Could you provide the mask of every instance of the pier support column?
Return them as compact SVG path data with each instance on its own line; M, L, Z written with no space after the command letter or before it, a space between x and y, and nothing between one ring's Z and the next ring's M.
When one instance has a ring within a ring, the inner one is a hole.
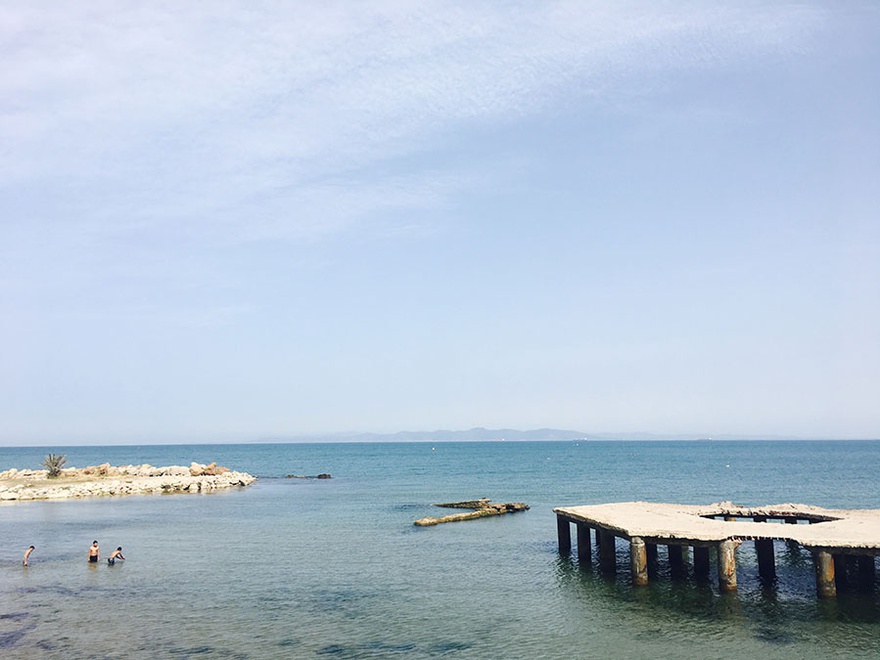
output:
M775 564L774 545L772 539L760 539L755 541L755 546L758 563L759 574L763 579L772 580L776 575Z
M787 545L789 549L792 553L799 552L800 546L798 542L793 540L788 540ZM785 518L784 520L785 524L798 524L798 520L795 518Z
M701 578L705 578L709 576L710 570L709 548L705 546L694 546L693 551L693 563L695 576Z
M848 584L848 578L846 556L841 554L836 553L831 555L834 567L834 578L836 587L838 591L846 591Z
M649 577L656 575L658 566L658 546L654 543L646 543L646 550L647 568Z
M577 543L578 561L582 564L590 564L591 560L591 545L590 528L587 523L581 522L576 522L577 538Z
M571 551L571 533L569 519L561 515L557 514L557 531L559 550L559 554L568 555Z
M861 586L864 590L869 591L873 588L875 582L876 574L875 558L872 556L860 556L858 559L858 570Z
M718 565L719 587L721 592L737 590L735 550L735 543L731 540L726 540L717 544L717 559Z
M633 537L630 542L630 558L632 578L632 582L634 586L644 586L648 584L647 554L645 541L638 537Z
M601 530L599 541L600 568L603 572L611 574L616 573L616 546L614 533L608 530Z
M817 593L820 598L831 598L836 597L835 573L834 562L831 553L823 550L817 550L813 552L813 557L816 575Z
M671 575L676 578L684 577L685 573L684 546L678 545L667 545L667 549Z
M845 555L845 562L848 581L858 581L859 575L858 567L859 565L859 557L855 555Z

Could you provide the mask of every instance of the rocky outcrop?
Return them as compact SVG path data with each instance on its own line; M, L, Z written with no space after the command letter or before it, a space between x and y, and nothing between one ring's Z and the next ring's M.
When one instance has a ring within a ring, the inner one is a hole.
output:
M427 517L417 520L414 524L418 526L431 526L443 523L461 521L528 510L529 506L522 502L500 503L493 504L489 499L484 498L475 500L435 504L435 506L449 508L461 508L472 509L472 511L465 513L454 514L437 518Z
M301 475L289 474L284 477L290 479L330 479L333 477L327 473L322 473L317 475Z
M189 493L202 493L222 489L247 486L257 479L251 475L243 472L236 472L213 463L207 464L192 463L189 468L180 466L154 467L146 464L142 465L114 466L105 463L80 469L74 468L64 469L59 477L48 478L46 470L22 470L12 469L0 473L0 501L14 501L48 499L71 499L104 496L118 496L138 494Z

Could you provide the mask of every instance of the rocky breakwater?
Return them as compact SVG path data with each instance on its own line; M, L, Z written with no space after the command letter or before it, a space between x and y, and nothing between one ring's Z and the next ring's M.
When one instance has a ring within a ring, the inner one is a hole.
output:
M203 493L221 489L247 486L255 481L256 477L243 472L237 472L212 463L206 465L193 462L189 467L179 466L155 467L148 465L111 466L107 463L96 466L63 469L58 477L49 478L46 470L23 470L11 469L0 473L0 501L14 501L52 499L66 499L143 494L184 493Z

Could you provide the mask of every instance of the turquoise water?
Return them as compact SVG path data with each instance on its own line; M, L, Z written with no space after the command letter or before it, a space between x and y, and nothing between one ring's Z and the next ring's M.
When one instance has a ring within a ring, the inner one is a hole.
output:
M262 477L248 489L208 495L133 496L128 498L6 504L0 507L0 656L7 658L146 658L161 657L276 658L461 658L724 657L759 654L765 658L876 657L880 642L880 601L875 594L843 594L833 602L818 602L808 555L777 545L778 583L769 589L760 585L750 543L738 550L739 593L720 596L715 586L659 579L643 590L629 587L626 549L621 543L618 579L606 579L557 553L553 507L636 499L696 503L730 500L748 505L793 501L838 508L880 508L880 442L582 442L238 445L50 448L77 466L100 463L162 465L212 461ZM530 512L428 528L413 527L413 520L442 512L430 503L486 496L496 501L526 501ZM37 467L46 449L2 448L0 468ZM105 553L121 544L129 561L113 567L86 564L86 549L97 538ZM288 480L283 475L332 473L332 480ZM20 567L22 553L29 544L38 546L29 568Z

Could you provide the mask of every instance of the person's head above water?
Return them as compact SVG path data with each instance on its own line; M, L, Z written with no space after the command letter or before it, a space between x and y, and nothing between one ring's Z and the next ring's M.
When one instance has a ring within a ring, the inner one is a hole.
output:
M122 547L121 546L117 548L118 551L122 551Z
M93 545L98 545L98 541L96 539L94 542L93 540Z

